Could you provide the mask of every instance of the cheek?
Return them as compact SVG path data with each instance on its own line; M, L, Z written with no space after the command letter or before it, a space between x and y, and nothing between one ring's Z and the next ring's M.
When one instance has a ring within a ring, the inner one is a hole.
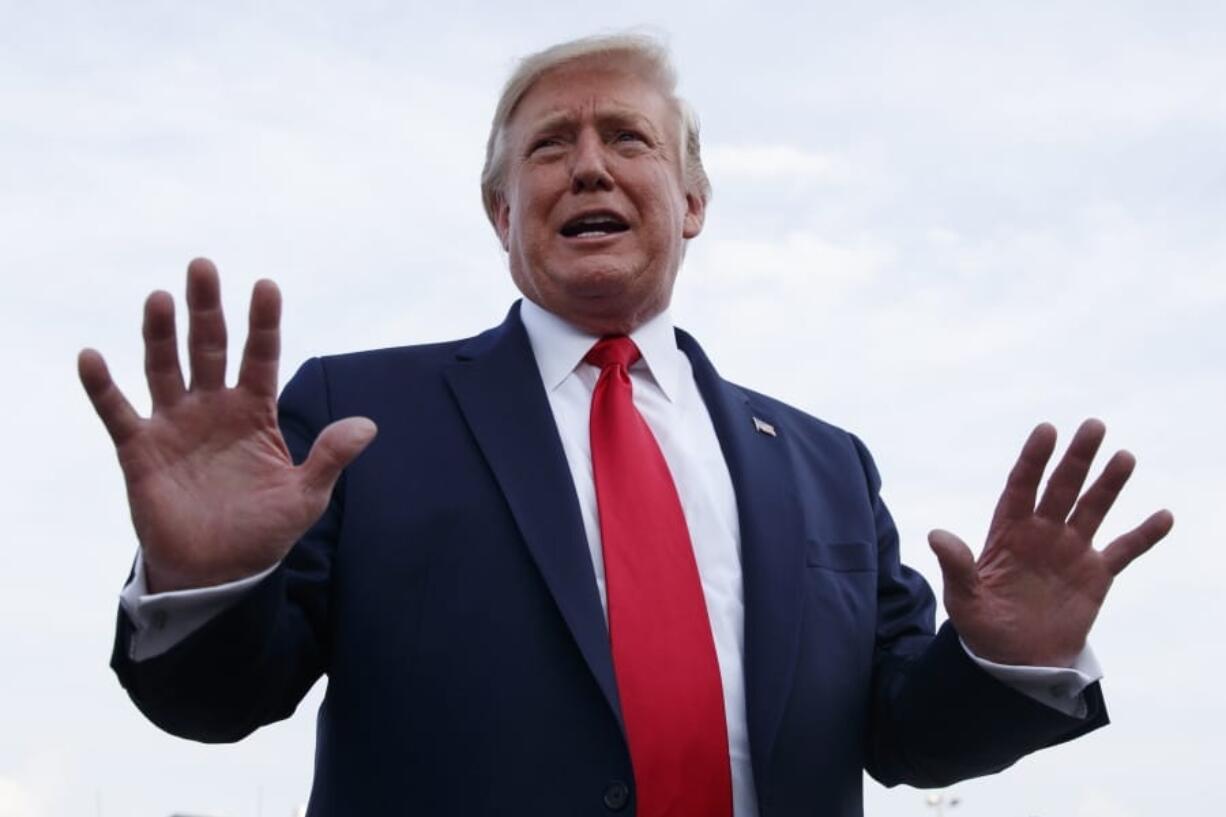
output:
M524 233L532 230L549 209L552 198L549 192L554 186L547 177L547 173L538 170L530 173L524 172L516 175L508 186L508 200L510 207L512 232Z
M651 208L652 216L651 220L661 227L667 226L679 231L683 223L686 208L684 192L674 178L671 167L658 167L647 187L648 193L644 203Z

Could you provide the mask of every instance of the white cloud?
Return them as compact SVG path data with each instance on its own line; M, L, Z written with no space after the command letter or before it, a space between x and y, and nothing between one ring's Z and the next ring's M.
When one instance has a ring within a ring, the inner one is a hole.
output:
M1100 789L1095 789L1084 792L1073 813L1077 817L1138 817L1139 813L1119 794Z
M41 817L44 813L41 807L39 800L33 792L14 780L0 777L0 817Z
M708 243L691 248L692 257L687 262L692 274L699 276L712 288L739 299L756 292L772 298L782 289L793 292L812 289L827 294L833 289L839 291L871 284L891 257L891 251L885 245L863 244L840 244L810 232L790 232L778 238L733 239L711 238Z
M809 151L790 145L736 145L714 144L703 149L703 161L710 175L715 179L766 181L776 182L780 180L799 183L820 183L838 180L844 172L840 161L829 155Z

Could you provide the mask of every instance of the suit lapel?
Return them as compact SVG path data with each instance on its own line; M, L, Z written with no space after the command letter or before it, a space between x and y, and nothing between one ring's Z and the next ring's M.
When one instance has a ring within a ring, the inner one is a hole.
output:
M741 552L745 618L745 647L744 666L747 715L754 775L760 792L765 791L767 764L792 684L797 655L803 601L804 541L803 519L797 497L786 431L765 405L756 405L753 396L720 378L696 342L687 334L678 330L678 346L690 357L695 379L713 422L735 489L741 536Z
M517 303L502 325L479 336L459 350L457 361L444 372L461 410L499 484L525 542L564 619L616 717L621 720L609 641L581 516L571 476Z

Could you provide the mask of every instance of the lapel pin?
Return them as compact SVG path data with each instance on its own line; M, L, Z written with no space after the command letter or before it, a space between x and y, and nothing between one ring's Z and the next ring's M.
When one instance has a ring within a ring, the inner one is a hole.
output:
M777 433L775 427L771 424L762 420L757 417L753 417L753 422L755 429L759 432L773 437L777 437Z

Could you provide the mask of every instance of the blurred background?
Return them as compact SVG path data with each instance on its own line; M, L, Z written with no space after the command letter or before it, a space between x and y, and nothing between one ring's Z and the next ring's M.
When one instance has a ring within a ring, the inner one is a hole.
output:
M0 309L6 466L0 474L0 817L203 814L225 817L291 817L309 794L318 686L289 721L265 728L238 746L200 746L163 735L140 717L107 668L116 600L135 548L114 452L76 381L74 357L83 345L99 348L134 401L145 410L139 325L142 298L159 287L181 296L186 261L203 254L218 262L237 356L247 295L257 277L274 277L285 292L283 380L309 355L468 336L499 321L517 294L479 202L478 178L492 105L516 58L562 39L644 25L671 41L684 95L699 111L714 196L703 235L691 243L674 299L673 318L700 339L722 374L857 432L874 450L909 561L940 586L924 534L940 525L978 544L1016 449L1038 420L1055 421L1065 440L1083 416L1104 418L1110 446L1134 450L1140 466L1101 537L1104 542L1163 505L1175 510L1175 532L1118 580L1091 641L1103 665L1112 727L1023 761L1006 773L938 794L866 784L866 814L1115 817L1211 813L1220 810L1226 704L1219 689L1226 658L1216 599L1226 560L1216 513L1226 498L1226 377L1226 7L1216 2L911 3L623 2L614 5L369 2L0 2Z

